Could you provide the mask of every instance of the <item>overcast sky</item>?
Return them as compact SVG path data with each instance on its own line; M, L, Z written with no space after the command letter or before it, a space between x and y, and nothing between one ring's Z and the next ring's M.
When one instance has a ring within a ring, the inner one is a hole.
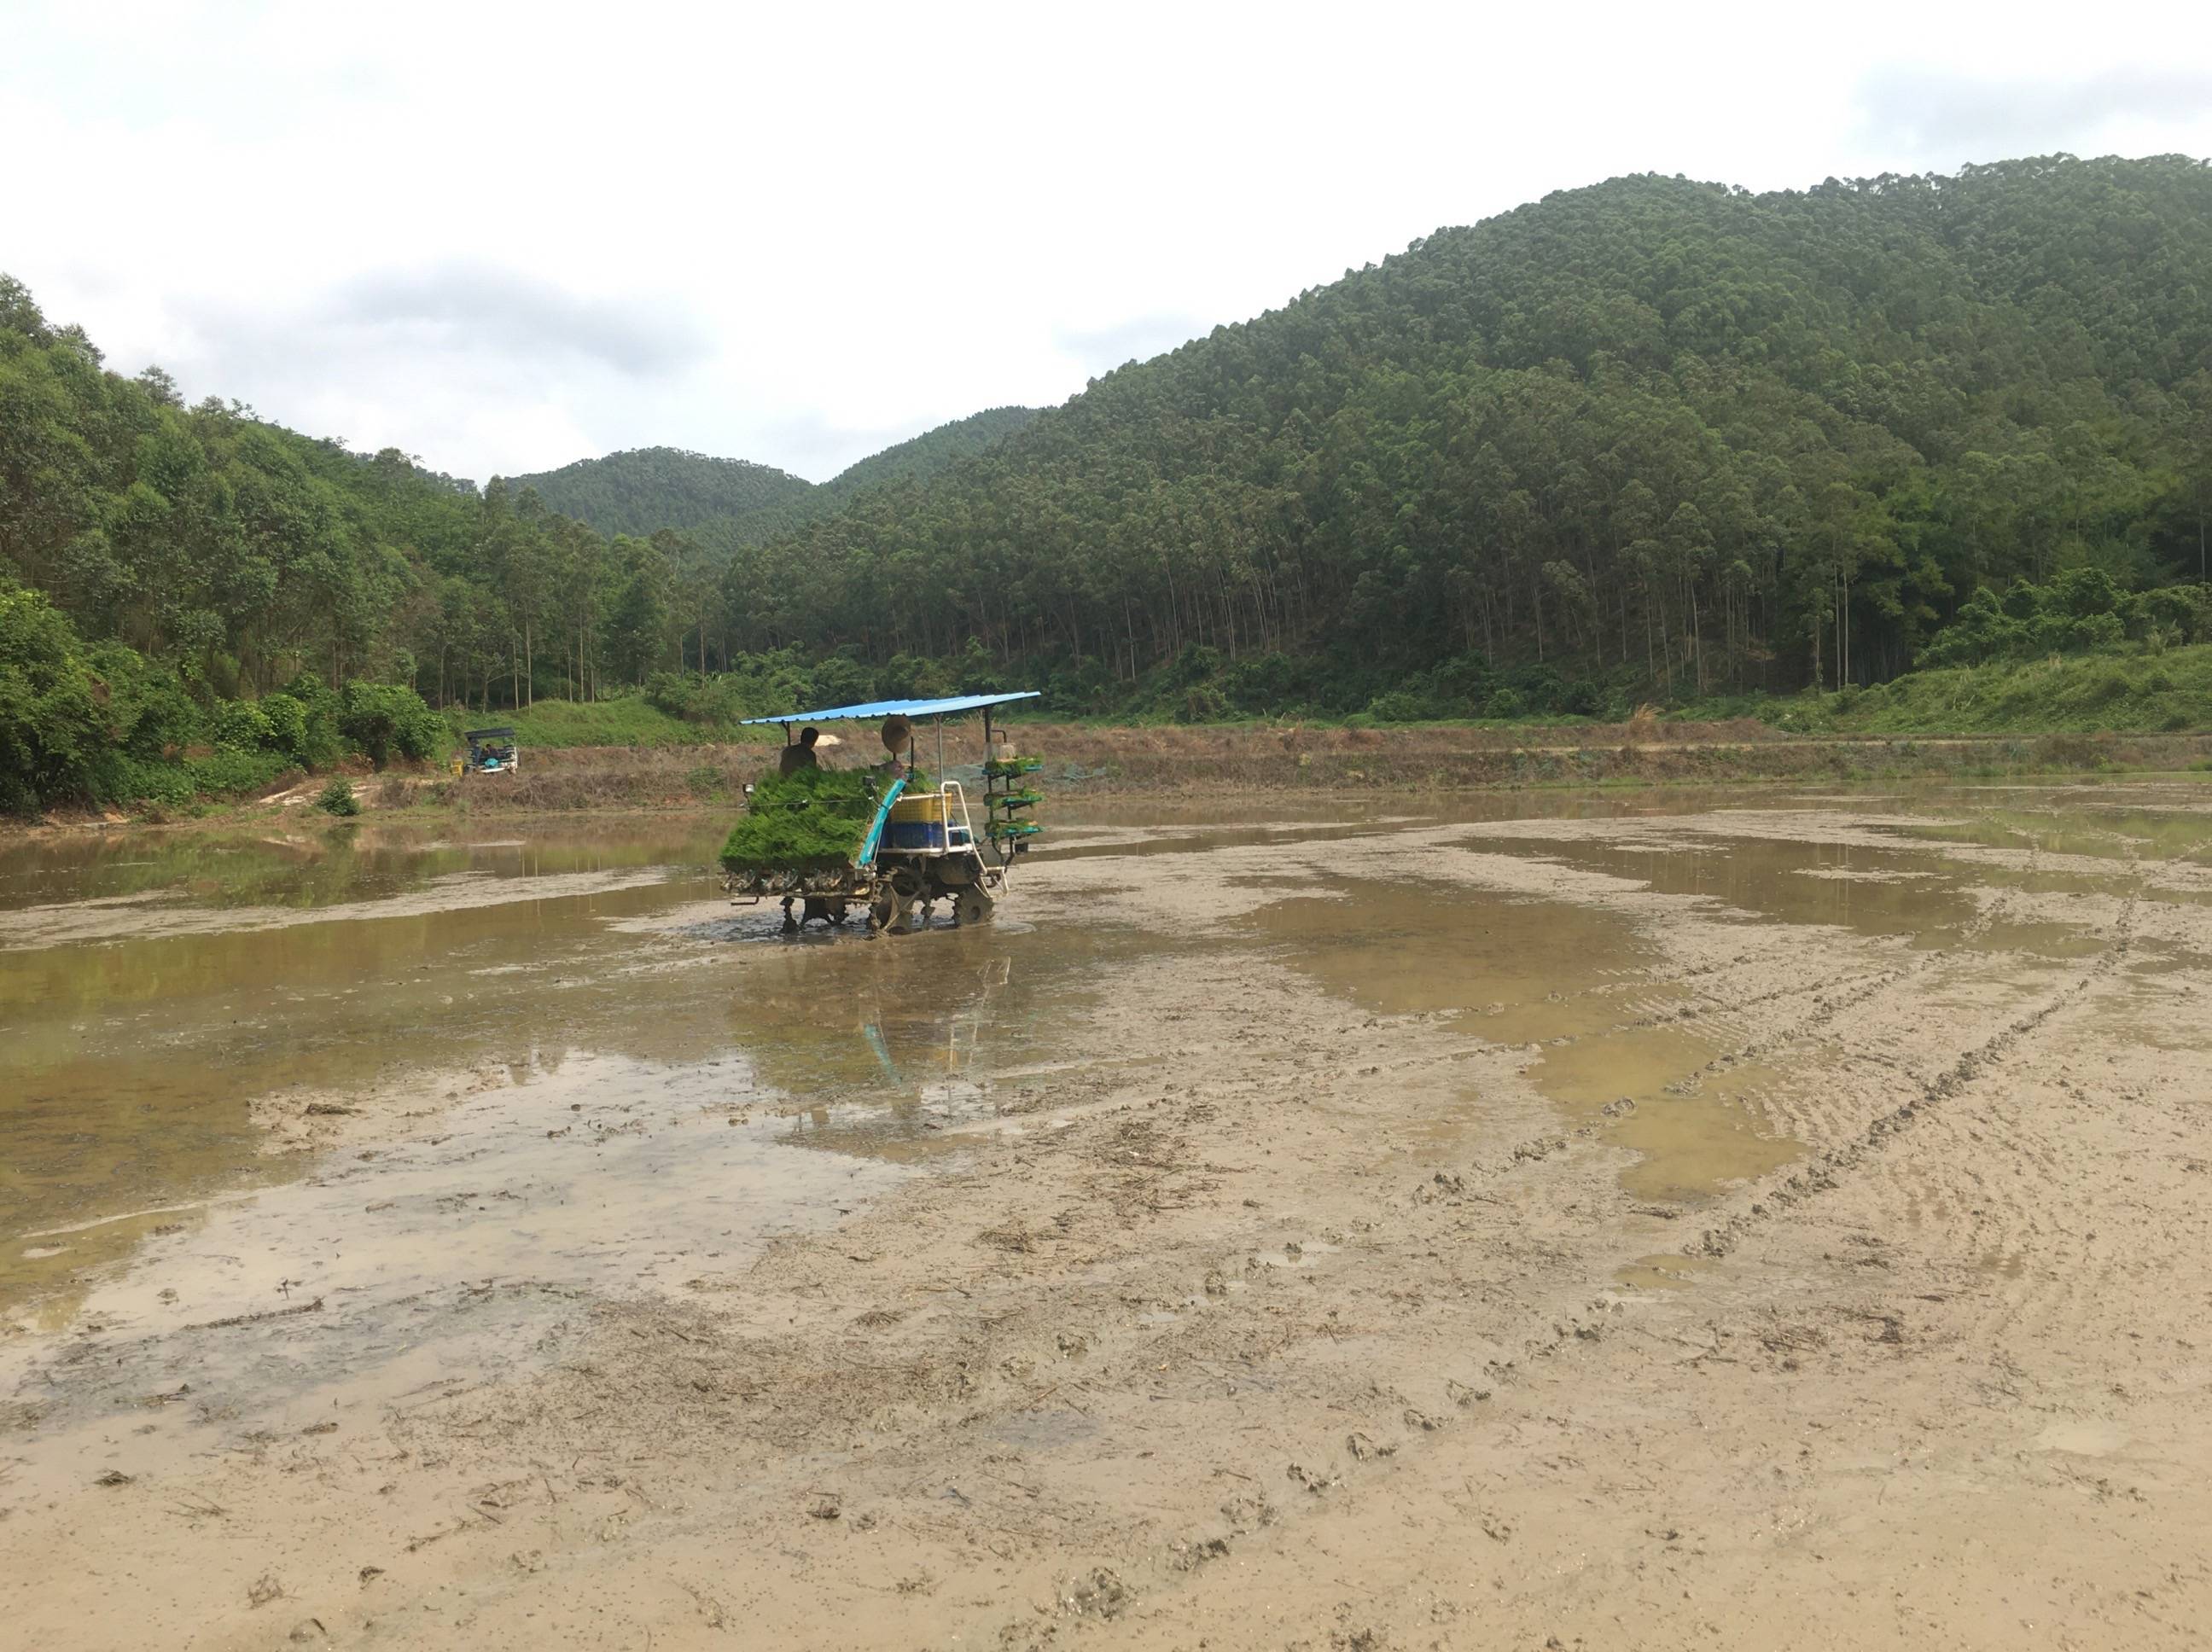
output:
M158 361L193 400L212 392L364 450L395 444L434 468L479 479L658 443L763 461L818 480L888 443L986 406L1062 401L1096 374L1272 307L1434 230L1626 171L1674 172L1762 189L2046 152L2212 155L2212 6L1856 4L1848 8L1303 6L678 4L264 4L0 0L0 154L10 155L0 258L57 321L80 320L123 372Z

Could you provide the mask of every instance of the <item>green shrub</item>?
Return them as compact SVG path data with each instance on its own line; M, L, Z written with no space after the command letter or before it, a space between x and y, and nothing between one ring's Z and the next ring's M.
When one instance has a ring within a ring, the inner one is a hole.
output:
M310 747L307 708L290 693L278 692L264 696L255 706L268 732L267 741L270 748L303 767L314 766L321 755Z
M143 759L119 751L110 754L100 765L92 790L93 799L101 803L185 805L191 799L194 793L193 777L183 764L155 759Z
M1606 697L1599 683L1587 678L1568 683L1557 701L1557 710L1568 714L1595 718L1602 714L1606 709Z
M811 668L801 667L803 688L791 696L791 703L769 708L769 714L777 710L799 710L862 703L878 698L899 696L877 694L875 679L867 666L850 654L840 653L813 664ZM787 654L795 659L795 651L787 651Z
M102 687L110 738L132 756L150 759L173 756L208 738L207 716L172 668L149 659L121 644L108 642L93 646L87 653L91 671Z
M954 692L952 683L944 668L933 660L907 654L898 654L875 672L874 698L889 699L942 697Z
M1313 694L1311 664L1280 652L1271 652L1246 656L1227 666L1219 684L1224 695L1237 711L1253 714L1278 715L1288 713L1311 700Z
M447 737L444 724L413 689L399 685L356 682L348 683L338 698L337 726L347 740L381 769L394 754L416 760L428 758L443 745Z
M206 756L190 759L182 767L191 789L200 794L234 795L258 792L291 768L290 760L283 754L268 751L221 749Z
M1367 709L1370 717L1376 722L1412 722L1429 720L1431 715L1431 708L1425 700L1401 689L1378 695L1370 701Z
M70 620L38 592L0 584L0 809L25 811L61 797L87 793L108 742L112 726L100 701L100 688Z
M274 746L274 732L270 720L253 701L231 701L218 706L212 719L213 741L218 748L236 751L263 751Z
M347 747L339 728L340 697L313 673L302 672L286 686L283 695L297 703L301 709L301 728L297 745L286 748L302 767L319 768L337 761ZM262 702L265 713L270 715L274 726L283 714L270 703L278 696L269 695Z
M2133 685L2124 671L2117 668L2101 671L2090 685L2089 696L2093 702L2100 705L2126 697L2133 691Z
M1221 690L1210 683L1199 683L1188 686L1182 690L1176 713L1177 720L1188 725L1228 720L1233 711Z
M2110 574L2100 568L2085 567L2062 571L2050 583L2045 600L2048 607L2078 618L2113 616L2122 595Z
M316 806L334 817L347 817L357 816L362 812L361 805L350 782L343 776L333 776L318 796Z

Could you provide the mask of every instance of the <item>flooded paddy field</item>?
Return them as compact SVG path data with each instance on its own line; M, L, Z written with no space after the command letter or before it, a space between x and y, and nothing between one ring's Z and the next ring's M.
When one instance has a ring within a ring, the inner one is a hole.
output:
M674 816L104 835L0 843L0 1606L21 1644L933 1647L2149 1646L2202 1644L2212 1614L2212 787L2150 781L1847 792L1772 789L1062 804L993 924L871 940L856 926L783 938L775 906L731 907L709 871L726 821Z

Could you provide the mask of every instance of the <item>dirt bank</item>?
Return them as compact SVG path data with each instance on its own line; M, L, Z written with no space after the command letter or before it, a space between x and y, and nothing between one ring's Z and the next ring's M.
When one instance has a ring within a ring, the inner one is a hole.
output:
M1102 833L1024 878L1019 920L1044 933L1126 935L1085 997L1054 1005L1055 1060L963 1068L969 1087L924 1097L925 1166L830 1225L716 1258L703 1235L664 1290L566 1299L510 1370L424 1363L325 1374L259 1412L173 1389L183 1345L90 1323L26 1363L0 1494L0 1606L26 1644L1249 1648L2192 1647L2212 1628L2212 1206L2205 1072L2212 1042L2212 914L2201 848L2149 859L2128 829L2087 825L2058 853L2026 831L1978 834L1896 799L1784 810L1486 824L1354 819L1178 846L1173 831ZM307 1360L337 1297L311 1312L202 1331L266 1370ZM727 910L711 902L653 920L671 966L714 953ZM514 1272L449 1311L487 1315L544 1284ZM731 992L765 991L756 963L722 946Z
M2172 774L2212 766L2212 733L1793 738L1750 719L1719 723L1636 723L1549 727L1330 727L1018 725L1021 749L1045 758L1042 783L1055 793L1212 795L1291 790L1314 793L1601 785L1793 783L2109 773ZM774 747L750 743L657 748L586 747L528 750L520 773L456 780L431 764L356 777L356 794L366 812L536 814L733 808L772 759ZM267 817L313 822L319 781L289 785L265 798L211 807L208 817L225 825ZM0 837L115 829L143 823L118 811L54 811L36 823L0 820ZM972 760L977 734L967 727L947 738L951 763ZM196 824L190 815L164 810L156 823Z
M1940 778L1967 774L2179 771L2212 758L2212 735L1981 737L1957 738L1790 738L1749 720L1718 724L1635 724L1555 728L1115 727L1028 724L1016 729L1022 750L1043 758L1042 784L1061 793L1413 790L1626 783ZM523 774L428 788L438 802L487 810L550 811L617 806L680 806L738 796L773 755L748 745L649 750L600 748L548 751L528 757ZM975 737L970 730L947 744L951 762L965 761ZM422 793L400 792L391 801L412 801Z

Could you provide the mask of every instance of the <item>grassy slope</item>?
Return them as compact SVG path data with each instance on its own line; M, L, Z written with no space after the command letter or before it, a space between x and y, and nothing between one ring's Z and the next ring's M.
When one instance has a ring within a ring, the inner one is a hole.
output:
M2052 732L2167 732L2212 729L2212 644L2149 653L2102 655L1919 672L1875 689L1779 699L1747 696L1692 704L1668 721L1717 722L1751 716L1783 732L1844 735L2037 734ZM708 744L777 742L776 729L685 723L635 697L586 703L548 700L517 714L448 713L454 730L488 723L513 725L526 750L605 746L670 747ZM1560 727L1576 720L1553 717L1513 724L1486 720L1476 726L1505 730ZM1055 720L1128 727L1139 720L1110 718ZM1310 726L1326 726L1331 719L1304 718Z
M465 728L502 726L514 728L526 762L529 750L611 746L666 747L708 744L778 741L781 732L772 728L694 725L668 715L640 698L625 698L589 702L544 700L520 712L499 711L489 714L449 710L445 715L457 738Z
M1685 720L1752 715L1784 732L1846 735L2035 734L2054 732L2174 732L2212 729L2212 645L2197 645L2153 653L2134 652L1919 671L1871 689L1769 700L1749 697L1703 702L1679 714Z
M1837 708L1835 726L1839 731L1875 732L2179 732L2212 728L2212 645L2199 645L2154 654L2079 657L2022 664L1923 671L1863 693Z

